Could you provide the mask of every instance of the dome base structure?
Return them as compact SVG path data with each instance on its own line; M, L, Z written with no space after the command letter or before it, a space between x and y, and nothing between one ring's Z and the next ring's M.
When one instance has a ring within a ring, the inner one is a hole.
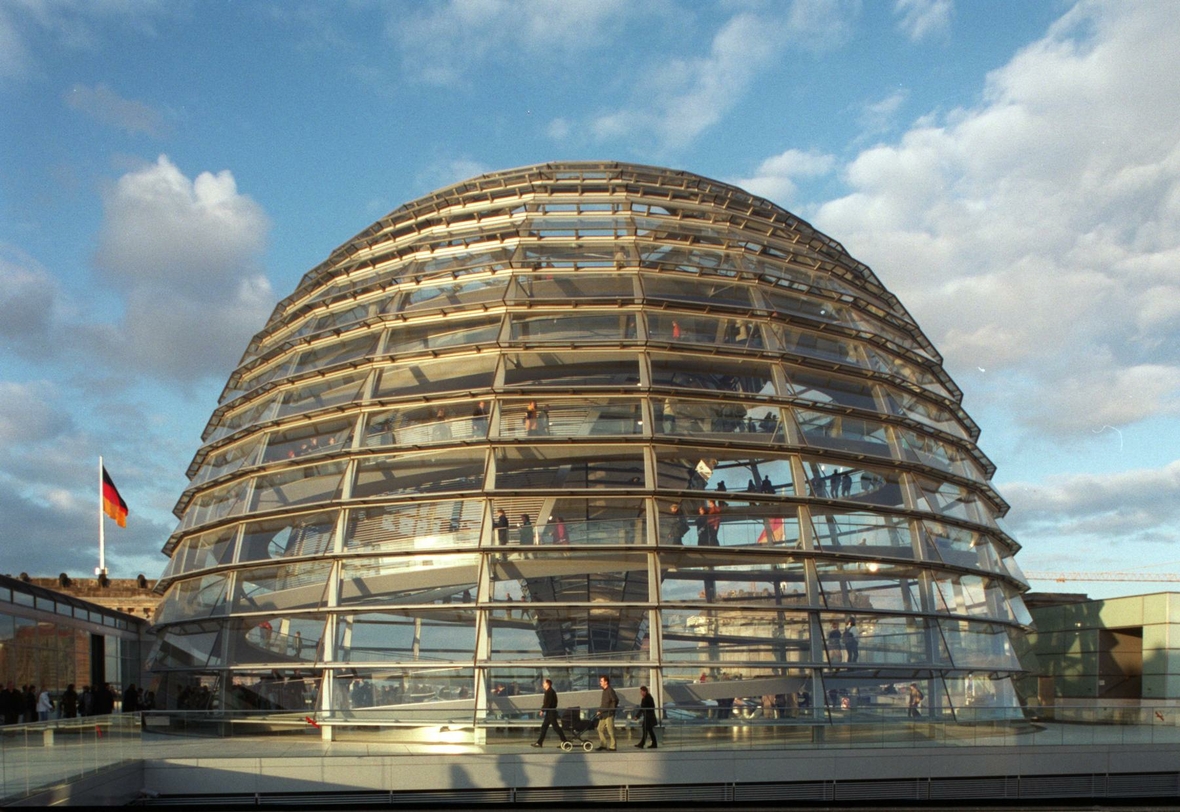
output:
M476 730L537 724L544 679L551 679L565 707L598 708L600 675L607 675L627 706L648 686L663 717L679 725L822 724L865 718L892 725L1022 718L1014 683L1030 618L1021 596L1028 587L1014 559L1019 546L998 524L1008 507L990 484L993 468L937 352L896 298L840 245L786 211L735 187L684 172L617 163L560 163L487 174L406 204L345 243L280 302L230 377L188 472L154 623L159 638L150 659L161 704L171 708L311 718L323 726Z

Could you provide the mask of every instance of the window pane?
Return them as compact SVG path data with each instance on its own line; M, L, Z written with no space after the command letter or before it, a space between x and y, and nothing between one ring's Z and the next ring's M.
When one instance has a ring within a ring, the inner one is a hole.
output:
M484 450L459 450L430 455L412 454L364 459L358 465L351 498L363 499L404 494L438 493L465 490L482 490L486 463Z
M816 561L816 567L822 598L828 608L844 608L850 610L885 610L911 612L922 611L923 604L920 598L920 570L916 567L886 562L864 561L834 563Z
M490 610L488 617L492 660L527 660L544 661L546 666L556 658L594 658L606 661L649 660L647 645L648 611L640 608L598 608L530 607L526 610L509 608Z
M814 447L887 458L894 457L884 424L847 415L805 410L796 410L795 414L803 441Z
M472 604L477 590L479 557L475 554L452 554L448 555L387 557L346 560L342 563L339 600L341 605L387 604Z
M658 486L662 489L710 491L744 493L752 482L760 492L787 495L794 493L789 456L777 456L764 452L746 452L709 450L710 457L685 456L690 450L679 448L657 448Z
M257 477L250 509L255 512L340 499L342 476L346 466L346 462L333 462L282 471Z
M525 387L607 387L618 388L638 385L640 380L638 357L616 353L519 353L506 356L504 384L506 388Z
M186 620L206 618L212 615L224 613L226 606L226 588L229 576L222 574L215 574L177 582L170 587L157 608L153 623L160 624Z
M757 349L765 347L761 324L749 320L680 314L651 312L647 317L652 340Z
M664 602L706 602L713 606L727 604L750 606L803 608L807 606L805 565L802 559L743 555L739 552L706 554L696 551L685 550L676 552L661 551L660 560L662 577L661 598Z
M811 645L808 613L787 611L765 612L747 610L703 609L686 610L664 609L661 613L663 655L666 662L680 663L693 662L705 664L797 664L809 662Z
M405 446L417 446L483 439L487 433L491 406L488 400L408 406L369 413L367 418L364 441L364 447Z
M237 665L261 663L313 663L320 659L321 645L325 624L324 615L276 615L231 620L226 631L229 645L229 661Z
M796 397L821 403L855 408L873 412L878 410L871 385L794 368L788 368L787 377L792 392Z
M459 392L483 389L490 389L496 364L496 357L489 355L474 357L461 357L406 366L388 367L381 373L375 397L380 398L432 394L454 391Z
M699 512L700 504L695 500L687 500L682 503L673 503L661 506L660 521L660 543L673 546L691 544L708 547L713 541L709 524L710 517L717 517L717 547L797 547L799 543L799 526L797 510L794 506L727 500L721 506L721 512L709 514L707 502L704 515Z
M238 560L242 562L309 556L319 556L329 550L336 524L337 511L323 513L309 514L245 524Z
M624 304L636 301L634 280L629 276L579 273L575 275L565 274L539 274L519 275L515 277L510 296L512 302L538 303L580 301Z
M917 478L918 484L924 502L928 509L943 515L981 524L995 524L991 519L991 511L982 504L979 496L973 491L952 483L934 481L923 478Z
M545 447L501 448L496 451L496 488L502 490L557 489L644 488L644 463L641 449L600 447L584 448L562 446L558 447Z
M415 323L392 327L387 338L384 353L394 356L413 354L455 347L493 345L498 340L501 326L501 318L484 316L480 318L441 322Z
M163 577L167 578L230 563L234 553L234 540L236 539L238 527L235 525L185 539L173 554Z
M654 400L655 417L655 431L669 436L696 437L725 441L738 439L747 442L761 442L769 444L781 444L785 440L778 407L755 403L699 401L670 397Z
M343 341L333 338L326 341L321 345L301 353L291 374L297 375L314 370L323 369L369 356L375 352L381 332L375 331L358 337Z
M521 612L530 612L528 604L586 602L607 603L648 601L648 556L641 553L595 553L551 550L544 553L524 553L510 548L491 569L492 599L498 602L525 602Z
M615 343L637 339L636 315L630 312L584 313L571 313L567 312L548 315L510 314L510 340L514 343L538 344L543 343L577 343L581 344L599 342Z
M444 549L478 545L483 514L483 502L476 500L455 500L440 502L418 502L414 504L356 508L349 510L345 533L345 549L349 551L366 552Z
M531 436L586 437L630 436L643 433L642 410L638 399L609 398L584 398L575 400L548 399L540 401L512 400L501 403L502 417L499 436L511 438Z
M407 663L424 664L462 662L470 663L475 646L476 613L473 608L450 607L444 610L418 611L387 611L340 615L337 622L337 659L344 662L363 663L383 662L392 664Z
M813 497L901 508L906 508L902 482L902 474L896 470L863 466L853 466L804 458L803 467L807 478L807 493Z
M279 418L340 405L357 399L368 377L368 372L345 374L325 381L304 382L286 392L278 412Z
M754 395L776 395L770 363L750 360L750 361L728 358L711 358L707 368L703 368L698 358L667 355L652 355L652 386Z
M281 612L301 608L316 608L322 606L326 596L328 577L332 566L331 562L306 562L297 564L238 570L234 611L268 611Z
M216 478L233 472L241 468L255 464L261 444L260 438L255 437L225 449L216 452L206 457L193 480L193 484L202 484Z
M810 510L812 520L813 536L816 548L824 551L852 553L862 557L879 557L913 559L915 555L909 520L902 517L856 512L844 512L813 506Z
M280 430L269 435L263 462L270 462L285 459L296 459L315 455L339 452L350 448L355 419L351 419L323 421Z
M504 275L498 277L453 281L441 284L426 285L408 290L401 302L401 312L411 312L428 309L432 310L441 308L447 311L478 308L486 304L497 303L503 299L508 280Z

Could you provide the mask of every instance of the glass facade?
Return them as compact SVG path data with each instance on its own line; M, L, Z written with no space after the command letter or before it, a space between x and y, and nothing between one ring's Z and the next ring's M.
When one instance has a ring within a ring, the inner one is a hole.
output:
M146 625L143 620L6 576L0 576L0 685L33 686L50 691L55 697L72 683L79 692L86 685L108 682L123 687L130 683L141 684Z
M1011 681L1023 671L1016 653L1028 623L1015 543L996 522L1008 508L989 483L994 470L938 354L897 299L838 244L789 213L734 187L683 172L614 163L547 164L483 176L402 206L343 245L306 276L252 340L211 418L176 510L151 665L162 677L157 703L181 706L199 693L204 708L316 711L322 724L407 724L456 720L490 726L539 703L541 678L550 676L569 704L594 705L598 674L609 674L627 703L645 683L666 714L724 719L759 714L826 724L836 711L873 710L905 722L912 683L922 692L921 713L950 722L967 705L1020 714Z

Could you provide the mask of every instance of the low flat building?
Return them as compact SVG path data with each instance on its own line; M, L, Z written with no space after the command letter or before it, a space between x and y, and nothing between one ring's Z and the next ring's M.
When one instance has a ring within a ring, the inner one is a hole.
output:
M1180 592L1157 593L1093 600L1077 595L1029 594L1026 601L1037 628L1029 639L1037 660L1035 686L1029 686L1029 696L1035 695L1043 706L1074 700L1102 700L1116 705L1129 700L1180 700Z

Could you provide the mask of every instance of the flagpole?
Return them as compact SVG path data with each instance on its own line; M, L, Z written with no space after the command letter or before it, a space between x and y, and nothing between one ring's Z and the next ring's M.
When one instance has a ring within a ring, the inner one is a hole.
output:
M104 469L102 456L100 454L99 461L99 542L99 566L96 572L96 576L100 576L106 574L105 559L104 517L103 500L103 491L104 487L103 474Z

